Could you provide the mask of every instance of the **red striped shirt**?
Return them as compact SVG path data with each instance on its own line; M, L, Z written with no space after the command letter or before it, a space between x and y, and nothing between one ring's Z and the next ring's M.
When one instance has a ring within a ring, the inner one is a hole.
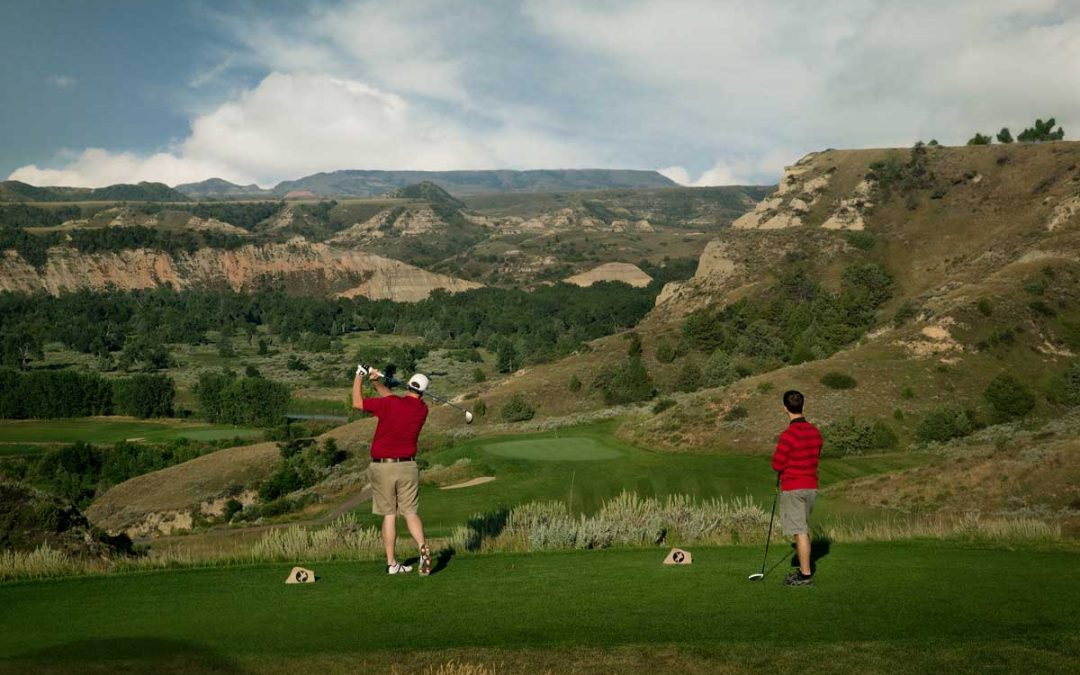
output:
M796 418L780 436L772 461L772 468L781 474L781 490L786 491L804 489L817 489L818 485L817 471L822 444L822 437L818 429L803 418Z

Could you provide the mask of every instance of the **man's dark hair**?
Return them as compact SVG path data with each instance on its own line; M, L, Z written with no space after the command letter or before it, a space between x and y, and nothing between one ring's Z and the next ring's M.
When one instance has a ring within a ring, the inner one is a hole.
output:
M783 402L785 407L790 413L797 414L803 413L804 397L801 392L794 390L788 390L783 395Z

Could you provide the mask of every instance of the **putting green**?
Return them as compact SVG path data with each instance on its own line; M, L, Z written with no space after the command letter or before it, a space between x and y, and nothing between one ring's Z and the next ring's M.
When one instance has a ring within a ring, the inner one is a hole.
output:
M594 438L584 437L566 437L564 438L541 438L496 442L482 446L485 451L498 456L536 461L582 461L615 459L622 456L622 452Z

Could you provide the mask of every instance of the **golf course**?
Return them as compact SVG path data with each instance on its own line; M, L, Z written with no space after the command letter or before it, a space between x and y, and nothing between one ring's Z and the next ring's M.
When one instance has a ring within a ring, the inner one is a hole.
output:
M1080 70L1080 0L820 3L679 0L452 2L415 0L133 1L8 0L0 2L0 48L6 49L0 141L0 675L67 674L707 675L1080 674Z
M746 580L761 562L759 547L696 548L691 567L664 567L662 549L453 556L442 560L430 578L387 577L380 562L329 562L312 565L319 579L314 585L285 586L289 564L266 564L0 584L5 629L0 635L1 672L360 672L398 667L407 670L454 661L493 668L495 672L535 672L576 661L575 672L649 672L658 666L696 673L735 671L784 672L811 663L814 672L1068 672L1080 657L1080 592L1075 583L1076 550L1049 546L1002 547L916 541L912 542L833 544L818 558L818 584L810 589L783 588L778 581L789 568L790 550L775 546L764 582Z

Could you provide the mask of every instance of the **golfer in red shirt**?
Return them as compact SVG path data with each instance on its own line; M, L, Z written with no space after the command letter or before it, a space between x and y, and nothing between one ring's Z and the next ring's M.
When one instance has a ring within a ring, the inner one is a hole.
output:
M397 532L396 517L400 515L404 517L408 528L420 551L419 574L424 577L430 573L431 558L418 512L419 472L415 459L417 452L417 440L428 414L428 408L422 398L429 385L428 377L416 373L409 379L405 396L395 396L382 380L382 374L374 369L367 370L362 366L357 369L352 390L352 404L354 409L363 410L377 417L378 422L371 446L371 463L369 467L369 479L372 489L373 513L383 515L382 534L385 548L388 574L399 574L411 572L413 567L397 562L395 551ZM379 397L363 398L362 379L366 373Z
M799 570L788 575L783 583L793 586L814 584L812 579L810 534L808 522L817 495L818 481L817 471L822 444L822 437L818 429L803 417L804 397L800 392L791 390L784 393L783 402L789 418L789 426L780 436L772 461L772 468L779 473L781 492L781 526L785 535L794 536L799 564Z

